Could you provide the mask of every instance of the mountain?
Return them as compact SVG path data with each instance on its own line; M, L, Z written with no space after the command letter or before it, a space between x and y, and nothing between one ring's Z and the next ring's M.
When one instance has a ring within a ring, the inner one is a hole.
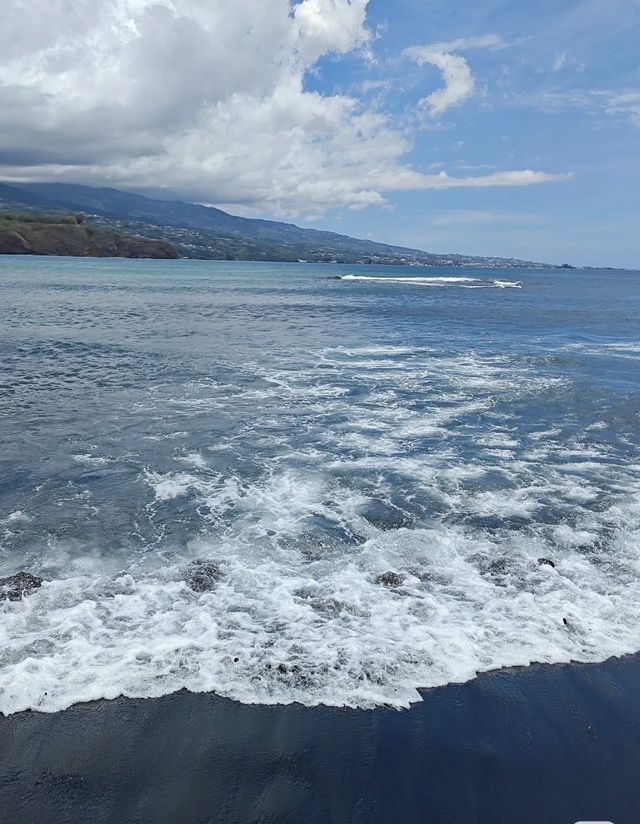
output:
M233 216L219 209L180 201L159 200L106 187L98 188L66 183L0 183L0 207L52 213L85 212L88 222L111 230L132 232L149 237L163 239L175 244L181 256L194 258L293 261L301 260L312 261L424 264L429 265L506 266L532 265L525 261L436 254L354 238L331 232L300 228L294 224Z
M71 256L145 258L177 258L177 251L173 245L163 240L153 240L146 238L129 236L85 224L81 216L56 216L44 217L6 213L0 213L0 254L21 254Z

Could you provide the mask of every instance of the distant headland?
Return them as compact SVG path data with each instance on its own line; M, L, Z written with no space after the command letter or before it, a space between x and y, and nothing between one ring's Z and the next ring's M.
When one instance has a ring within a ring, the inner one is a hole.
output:
M174 245L167 241L129 235L87 224L83 214L65 216L57 215L18 214L9 212L0 212L0 254L73 256L86 257L163 258L177 258L178 254Z

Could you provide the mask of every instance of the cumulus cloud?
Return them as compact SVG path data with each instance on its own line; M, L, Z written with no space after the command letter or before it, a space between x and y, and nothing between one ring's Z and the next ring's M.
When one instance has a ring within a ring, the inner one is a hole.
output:
M367 0L268 0L101 0L6 0L0 32L0 178L19 180L53 179L154 190L205 202L242 205L281 214L317 213L334 206L357 208L384 203L388 192L411 189L525 185L556 179L541 172L511 171L470 178L423 174L406 163L412 139L404 127L356 96L312 91L305 85L309 73L325 55L343 55L368 48L371 38L366 23ZM473 79L464 59L445 52L435 55L448 87L427 99L433 113L442 112L473 92ZM495 39L475 46L497 47Z
M301 42L300 49L307 60L314 61L329 50L339 53L346 53L358 46L363 46L369 41L370 35L365 26L365 17L368 0L352 0L348 2L341 0L304 0L294 9L294 20L297 25Z

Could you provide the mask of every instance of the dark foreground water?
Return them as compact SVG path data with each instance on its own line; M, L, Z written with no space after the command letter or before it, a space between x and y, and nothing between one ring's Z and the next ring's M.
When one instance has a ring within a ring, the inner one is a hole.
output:
M572 824L578 820L635 824L640 820L640 661L636 656L602 665L540 667L485 675L465 684L437 688L424 694L424 701L405 713L383 708L372 711L298 706L248 706L209 694L180 693L156 699L121 699L78 706L56 714L19 714L0 720L0 820L25 824L395 824Z
M406 707L420 698L417 689L467 681L481 671L533 662L597 661L640 649L640 277L639 273L434 270L177 262L0 258L1 400L0 575L28 569L46 579L41 589L22 602L0 603L0 711L55 710L98 698L161 696L183 689L209 691L247 703ZM188 584L191 561L208 561L217 573L209 591L194 591Z

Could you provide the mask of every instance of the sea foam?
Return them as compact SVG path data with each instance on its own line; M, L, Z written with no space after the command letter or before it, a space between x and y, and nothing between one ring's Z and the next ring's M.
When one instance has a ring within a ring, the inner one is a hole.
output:
M246 363L232 395L237 424L223 436L189 449L183 420L208 421L221 407L227 388L191 386L167 399L162 413L180 422L179 439L163 438L156 465L147 454L126 455L127 467L136 467L135 487L143 497L132 530L146 519L154 539L124 553L85 543L80 550L62 534L54 535L29 557L46 580L38 592L20 602L0 603L0 712L59 710L74 703L118 696L155 696L182 689L216 692L242 702L322 704L347 707L406 706L420 699L420 689L464 681L490 669L534 662L596 661L637 650L640 627L640 486L637 463L623 461L612 447L564 421L521 427L519 406L548 397L550 405L571 388L567 381L507 355L447 354L426 348L376 344L315 350L302 355L295 371L258 360ZM185 573L196 558L213 562L222 574L209 591L193 592ZM197 525L183 542L164 537L183 522ZM88 472L104 464L93 452ZM91 506L80 494L77 506ZM107 454L109 468L119 460Z
M379 276L368 276L347 274L339 276L340 280L346 281L367 282L382 284L396 284L439 287L437 286L461 286L467 288L521 288L523 284L519 281L509 281L498 279L485 279L470 277L448 276L441 276L425 277L421 276L409 277Z

